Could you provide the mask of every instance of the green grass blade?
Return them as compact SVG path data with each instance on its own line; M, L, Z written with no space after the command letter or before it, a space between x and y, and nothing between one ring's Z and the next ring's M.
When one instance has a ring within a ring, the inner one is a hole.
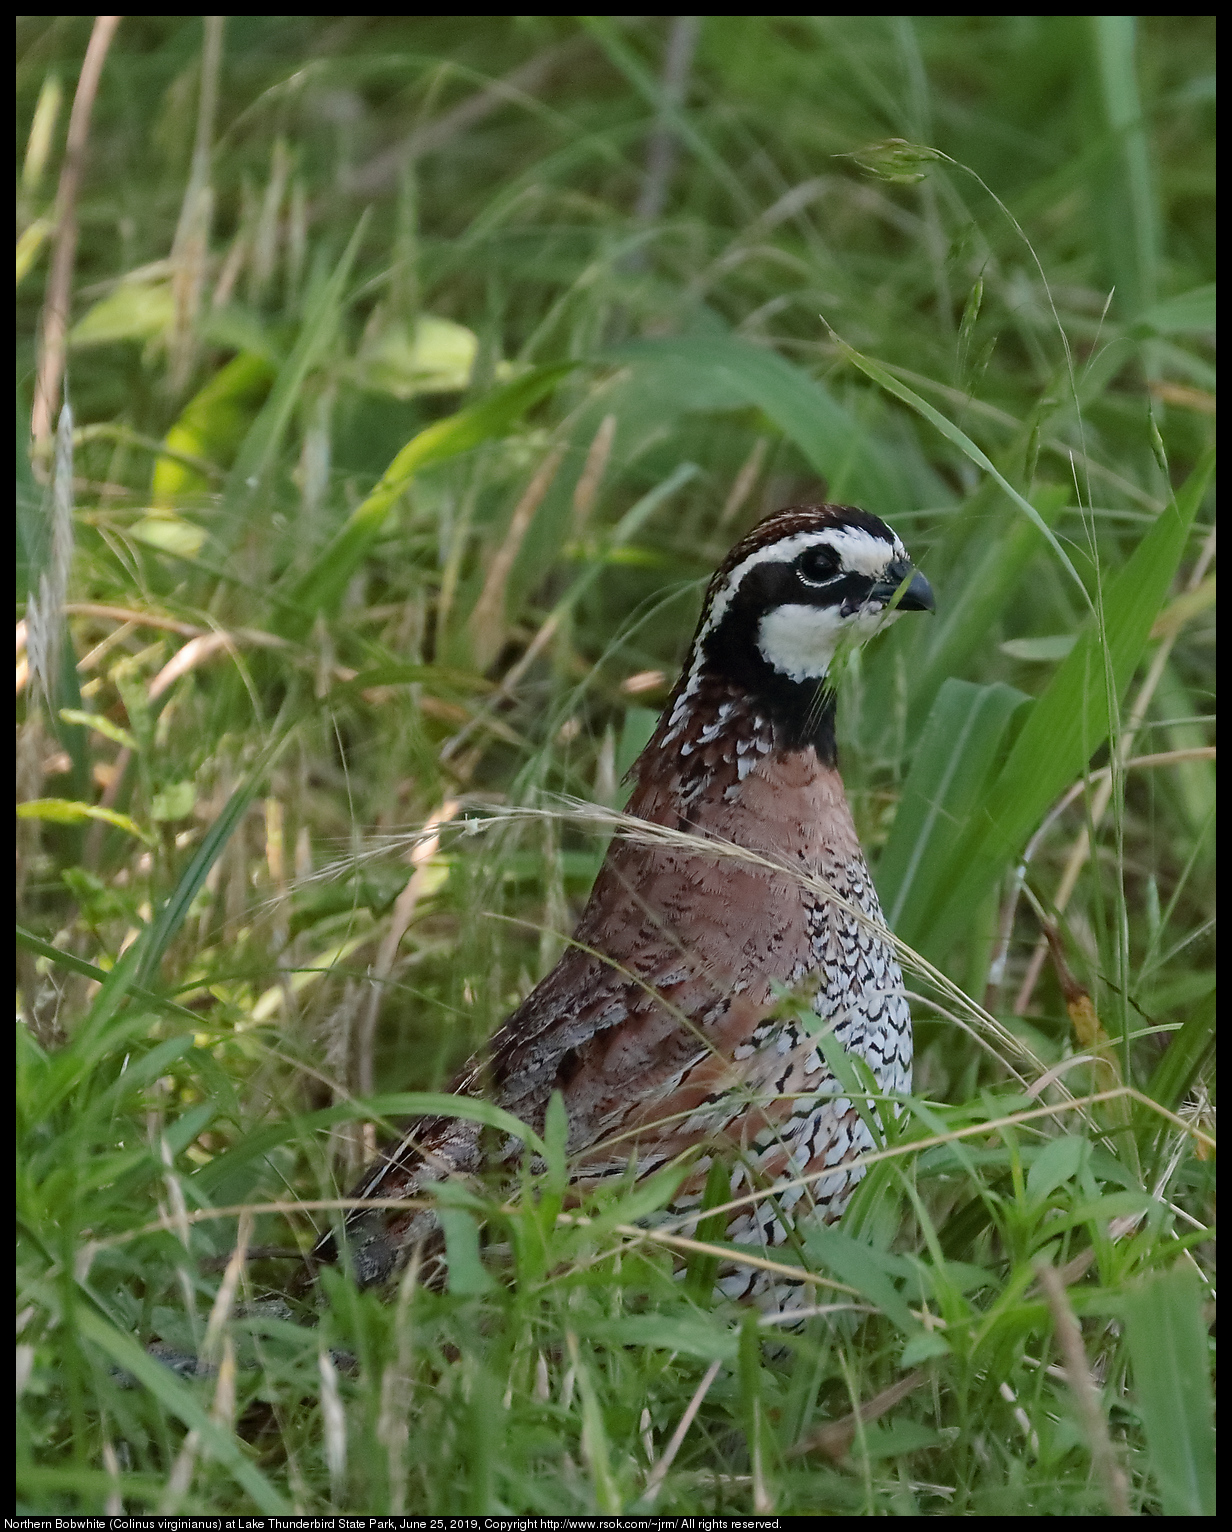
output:
M1091 17L1096 61L1105 119L1113 137L1115 167L1105 163L1097 168L1094 205L1111 278L1115 284L1117 310L1133 320L1154 300L1159 262L1159 220L1136 65L1137 17L1130 15L1099 15Z
M1090 620L1031 712L1004 766L975 813L970 829L956 847L950 865L962 870L957 882L940 901L918 940L930 953L941 955L965 926L970 914L1017 853L1050 805L1084 770L1092 754L1110 735L1116 698L1122 695L1145 649L1156 616L1166 598L1214 466L1213 452L1205 454L1172 504L1157 519L1126 564L1105 589L1102 629ZM1106 678L1110 678L1114 694L1110 698Z
M498 1285L484 1266L480 1254L478 1225L473 1215L465 1209L440 1205L436 1213L445 1237L448 1266L448 1288L451 1294L461 1297L477 1297L492 1291Z
M269 771L289 739L289 733L271 742L246 774L203 839L172 893L163 905L144 936L136 945L141 948L140 966L133 978L147 985L157 972L162 959L186 917L190 906L212 867L260 789Z
M1145 1089L1147 1095L1167 1109L1174 1111L1184 1098L1215 1046L1216 1008L1217 990L1213 988L1198 1003L1180 1030L1172 1036L1162 1058L1152 1073Z
M971 532L987 540L983 552L959 584L947 584L937 594L938 615L930 620L931 638L925 663L911 678L907 738L914 738L931 709L945 678L962 674L975 655L987 645L989 632L1004 612L1041 546L1040 535L1033 523L1017 516L997 535L986 536L982 524ZM1071 498L1068 490L1050 486L1036 491L1036 505L1044 521L1051 526Z
M944 885L949 858L985 789L1002 741L1015 713L1032 699L1001 682L987 687L951 678L941 688L916 749L887 843L876 867L876 882L888 925L911 944L928 922L938 889Z
M611 1449L605 1425L603 1411L587 1361L581 1355L577 1341L570 1331L568 1337L570 1354L574 1367L582 1408L582 1451L591 1473L595 1504L601 1514L619 1517L622 1505L618 1483L613 1470Z
M284 433L301 399L304 380L329 346L341 317L345 288L369 220L366 212L360 219L339 262L311 304L292 352L280 367L268 397L244 439L230 473L224 495L224 507L234 513L250 501L260 487L272 465Z
M33 1071L20 1097L19 1108L29 1127L46 1122L67 1097L80 1086L101 1059L148 1031L151 1019L146 1011L130 1011L117 1021L114 1015L103 1011L100 1020L94 1017L63 1047L45 1057L35 1080Z
M1016 490L970 437L920 396L872 359L865 356L835 334L834 338L843 355L856 367L885 390L909 406L935 427L938 432L984 472L992 476L1006 494L1042 535L1080 592L1084 606L1090 607L1091 599L1082 580L1044 517L1023 495Z
M431 425L411 439L390 464L374 489L354 511L294 586L287 600L297 610L283 618L282 629L296 635L307 631L316 613L332 611L354 572L383 527L397 499L422 468L451 459L489 439L507 434L533 404L545 397L572 369L573 363L540 368L499 389L476 404Z
M1207 1331L1202 1312L1203 1291L1197 1277L1179 1266L1155 1276L1124 1298L1125 1327L1135 1386L1153 1472L1165 1515L1211 1516L1215 1514L1216 1462Z
M102 1469L77 1468L70 1466L40 1467L27 1462L19 1462L15 1467L15 1480L19 1493L37 1502L40 1495L46 1497L43 1503L62 1505L65 1492L81 1496L94 1496L100 1505L119 1492L124 1499L151 1502L161 1500L165 1492L165 1483L148 1474L125 1473L118 1479Z
M640 342L605 353L605 359L632 363L635 368L682 370L707 379L708 386L727 384L734 402L744 401L760 409L826 481L831 499L851 498L890 514L917 503L916 479L923 479L938 493L942 487L922 464L911 464L911 474L901 469L895 449L878 440L845 409L822 384L774 352L735 337L691 336L672 339Z
M241 1141L197 1171L190 1181L204 1200L212 1200L219 1186L233 1173L251 1160L264 1156L279 1145L336 1125L361 1119L374 1119L390 1123L413 1117L445 1116L494 1128L527 1144L540 1157L546 1153L542 1139L526 1124L489 1101L441 1092L403 1092L350 1101L297 1117L290 1117L245 1135Z
M716 182L727 190L734 203L746 217L754 215L755 207L743 183L680 107L675 104L665 92L661 84L645 67L635 52L623 40L613 25L613 18L596 16L580 18L612 64L629 82L652 110L656 112L714 177Z
M290 1508L256 1465L249 1460L237 1438L211 1418L188 1387L168 1368L150 1356L130 1337L120 1332L87 1305L81 1303L77 1312L77 1323L82 1334L155 1396L164 1407L190 1429L197 1432L206 1451L229 1471L237 1483L247 1492L258 1509L269 1515L289 1515Z

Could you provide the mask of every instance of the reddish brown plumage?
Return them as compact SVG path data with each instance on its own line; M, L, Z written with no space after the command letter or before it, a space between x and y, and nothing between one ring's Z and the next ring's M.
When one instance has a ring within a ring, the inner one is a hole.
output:
M868 585L863 614L886 605L874 568L880 539L894 581L906 564L901 545L877 519L841 506L793 508L765 521L732 550L711 583L690 659L636 771L629 812L641 820L701 838L713 846L614 839L568 951L454 1084L463 1095L486 1095L539 1131L553 1090L561 1090L569 1121L568 1148L582 1183L625 1172L633 1156L645 1172L700 1144L708 1151L680 1192L679 1207L695 1206L711 1151L725 1142L735 1156L732 1190L837 1169L835 1175L736 1217L731 1236L774 1244L785 1236L786 1210L838 1213L855 1179L840 1168L872 1140L850 1102L841 1097L817 1046L816 1033L826 1026L867 1061L887 1091L909 1088L910 1023L896 961L871 924L881 917L833 757L833 702L814 685L796 690L773 672L764 687L748 683L774 655L725 661L743 635L716 625L749 624L748 607L764 587L774 610L841 625L823 582L801 579L790 561L816 535L850 551L860 568L841 571L845 601ZM480 1129L444 1118L426 1120L361 1182L358 1196L409 1196L443 1175L480 1168ZM356 1219L352 1244L357 1273L371 1281L390 1271L409 1244L433 1232L431 1212ZM774 1016L776 986L813 988L816 1026ZM810 879L820 879L868 918L863 921L824 896ZM917 605L928 605L927 587L916 577ZM761 859L724 855L724 845Z

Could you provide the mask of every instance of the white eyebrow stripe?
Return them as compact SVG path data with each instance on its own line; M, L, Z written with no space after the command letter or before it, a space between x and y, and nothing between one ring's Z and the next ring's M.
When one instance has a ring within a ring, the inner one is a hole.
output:
M669 719L664 744L670 744L683 726L705 662L705 641L722 621L742 582L751 570L765 563L790 562L809 547L824 546L837 552L846 573L861 573L875 578L883 574L890 562L909 557L900 538L891 532L892 542L874 535L861 528L836 526L799 532L779 539L753 552L733 568L716 594L706 622L696 636L690 667Z
M889 563L898 558L906 558L906 550L896 536L891 545L861 528L847 527L835 529L822 537L839 553L845 572L856 572L875 578L883 574Z
M856 572L872 577L880 576L892 560L907 557L905 548L896 535L891 545L860 528L838 527L798 533L781 539L753 552L732 570L716 597L704 630L699 636L699 641L718 626L748 573L760 564L790 562L810 547L820 546L832 548L839 556L845 572Z

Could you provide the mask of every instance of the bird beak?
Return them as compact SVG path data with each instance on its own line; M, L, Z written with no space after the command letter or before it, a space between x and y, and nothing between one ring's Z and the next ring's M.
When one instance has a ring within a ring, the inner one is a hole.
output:
M906 588L901 595L898 605L898 610L909 611L913 610L935 612L935 604L933 592L930 584L920 572L914 571Z
M877 582L870 593L870 597L888 606L898 597L895 607L896 611L935 611L935 602L931 586L925 577L905 561L897 561L887 569L885 578Z

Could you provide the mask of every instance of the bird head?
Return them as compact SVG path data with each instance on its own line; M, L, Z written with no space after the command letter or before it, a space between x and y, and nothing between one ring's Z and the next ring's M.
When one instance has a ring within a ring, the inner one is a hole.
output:
M905 611L933 611L935 602L927 579L914 568L900 539L884 521L854 507L827 504L787 508L764 519L731 550L711 581L687 669L689 676L710 673L738 682L752 691L787 698L792 688L805 688L811 698L827 677L839 648L861 645Z

